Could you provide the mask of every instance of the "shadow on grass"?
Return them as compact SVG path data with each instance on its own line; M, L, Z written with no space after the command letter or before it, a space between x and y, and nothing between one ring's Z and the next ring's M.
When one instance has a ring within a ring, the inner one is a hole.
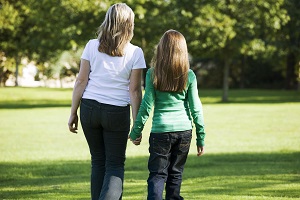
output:
M35 108L42 108L61 107L71 107L71 100L67 101L58 100L40 99L31 99L33 100L28 100L12 101L6 102L4 101L0 102L0 109L25 109L30 108L28 109Z
M279 194L283 197L298 197L300 186L299 180L300 168L300 151L293 153L280 153L260 154L254 153L206 155L200 158L192 155L188 158L184 173L183 193L187 189L186 195L190 195L197 196L199 193L208 195L214 193L220 195L249 195L244 188L256 190L258 195L275 196L274 191L263 190L267 185L274 184L291 185L291 187L286 187L284 191ZM8 163L0 163L0 199L46 198L71 199L89 199L89 183L90 161L42 161L40 162ZM146 181L148 176L147 165L147 156L143 157L128 157L126 162L125 183L125 195L130 199L141 193L145 195ZM218 184L219 188L215 188ZM201 184L201 187L196 186ZM192 197L187 198L192 200Z
M231 89L233 90L229 90L229 94L228 96L229 100L225 103L248 103L255 104L255 103L260 104L283 103L293 103L300 102L300 92L298 91L276 90L257 90L251 89L243 90ZM221 101L222 91L220 90L199 90L199 95L203 103L205 104L224 103L224 102Z
M44 87L37 88L15 87L6 87L4 88L0 88L0 109L15 109L22 108L20 109L27 108L36 108L57 107L71 107L72 89L60 88L42 88Z

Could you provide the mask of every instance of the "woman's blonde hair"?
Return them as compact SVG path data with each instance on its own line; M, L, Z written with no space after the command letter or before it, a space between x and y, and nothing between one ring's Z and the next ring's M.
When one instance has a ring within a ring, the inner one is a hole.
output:
M105 19L98 29L97 33L100 44L97 51L105 53L111 56L124 56L124 51L125 45L130 42L133 36L134 22L134 14L131 8L124 3L118 3L111 6L108 10L106 14Z
M183 35L179 32L175 30L169 30L165 32L157 46L155 54L152 60L152 65L154 68L153 79L153 83L156 90L162 91L175 92L179 92L183 91L186 87L186 82L187 84L189 66L188 53L186 41Z

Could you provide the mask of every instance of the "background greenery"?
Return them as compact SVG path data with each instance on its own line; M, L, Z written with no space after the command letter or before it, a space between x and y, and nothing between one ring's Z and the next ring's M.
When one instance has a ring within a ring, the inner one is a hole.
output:
M184 173L184 178L182 188L182 195L189 200L207 199L216 200L264 199L283 200L300 199L300 136L299 116L300 110L300 95L295 91L267 90L230 90L231 103L220 103L220 96L221 90L200 90L199 95L203 103L207 135L206 140L206 154L202 157L196 157L195 139L192 144ZM89 188L90 158L88 148L81 128L78 134L69 133L67 126L67 121L69 116L71 99L71 89L27 88L0 88L0 199L89 199ZM142 143L139 147L128 142L124 190L124 199L146 199L147 191L147 179L148 137L152 121L148 120L144 133Z
M135 27L133 43L141 47L144 51L147 64L149 67L155 46L164 32L169 29L175 29L183 33L186 38L191 58L191 67L197 74L202 88L222 88L222 101L228 101L228 88L262 88L293 89L300 88L299 80L300 42L300 0L205 0L198 1L184 0L124 0L135 12ZM81 51L88 40L95 37L96 29L102 22L109 6L120 1L110 0L44 0L40 1L32 0L0 0L0 74L2 68L8 68L18 77L19 70L22 66L21 60L26 58L35 63L39 69L36 79L59 78L77 75Z

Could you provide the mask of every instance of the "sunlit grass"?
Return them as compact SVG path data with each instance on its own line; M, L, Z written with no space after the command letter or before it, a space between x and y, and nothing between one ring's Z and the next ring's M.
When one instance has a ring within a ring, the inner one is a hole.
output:
M200 199L211 200L269 199L275 200L300 198L300 128L299 124L300 102L299 93L292 91L230 90L230 103L220 103L221 92L217 90L200 90L200 96L203 103L207 136L206 141L206 154L202 157L197 157L194 137L185 169L182 190L182 195L189 200L196 200ZM69 133L67 125L71 101L71 89L23 88L0 88L0 199L89 199L90 154L82 130L77 134ZM147 181L148 138L151 126L151 119L149 119L143 133L143 140L141 146L136 146L128 142L124 189L124 199L137 200L146 199L147 191Z
M88 159L89 151L82 131L78 134L69 133L67 124L70 111L70 108L33 108L31 109L8 109L0 110L0 131L2 139L0 141L1 161L19 161L42 160L69 159Z

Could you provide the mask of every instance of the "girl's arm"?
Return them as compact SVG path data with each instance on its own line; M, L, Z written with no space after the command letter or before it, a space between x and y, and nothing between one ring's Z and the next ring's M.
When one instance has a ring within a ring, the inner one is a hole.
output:
M138 113L132 129L130 133L130 139L133 141L141 137L141 133L148 118L153 106L154 102L154 92L153 83L152 83L150 70L149 69L146 75L146 84L145 93Z
M191 71L190 83L188 90L188 98L190 110L196 129L198 155L202 155L201 152L202 150L203 152L205 134L204 125L203 111L202 104L199 97L197 86L197 80L195 74L192 72Z

